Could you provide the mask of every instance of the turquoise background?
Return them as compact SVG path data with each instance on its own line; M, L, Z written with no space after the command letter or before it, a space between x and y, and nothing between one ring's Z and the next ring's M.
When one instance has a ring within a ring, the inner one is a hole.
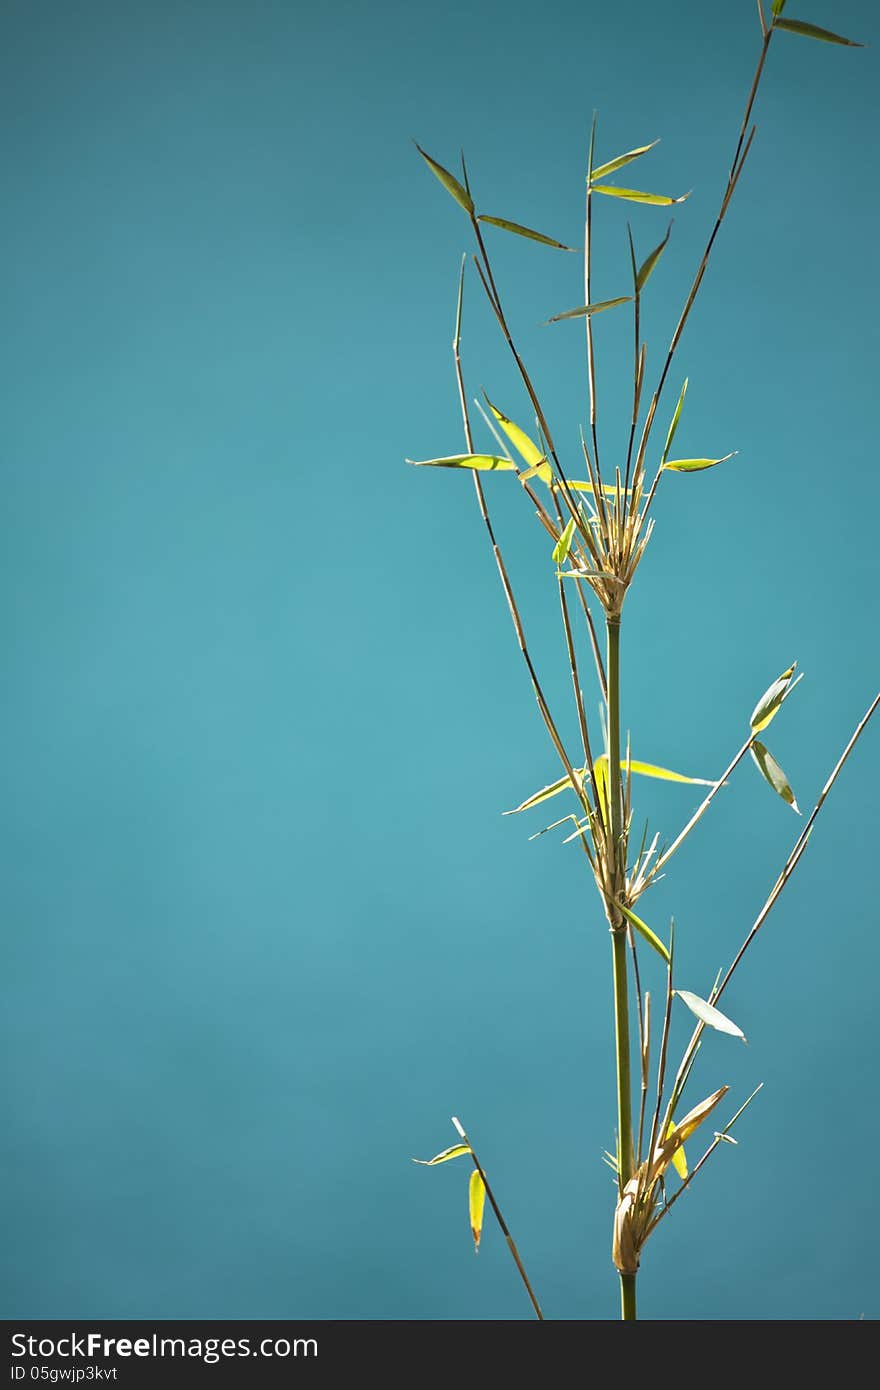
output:
M523 672L467 478L408 470L402 461L462 448L449 341L466 220L418 161L410 136L447 164L464 144L480 206L578 244L587 128L599 108L599 157L663 136L629 182L677 194L693 187L645 300L645 332L654 376L720 196L760 38L754 5L451 2L436 10L399 4L5 2L0 80L2 195L3 565L2 864L5 903L4 1316L518 1319L530 1311L496 1228L473 1259L462 1165L427 1171L409 1163L452 1143L451 1112L468 1123L550 1318L612 1318L618 1299L609 1259L612 1186L599 1155L614 1140L608 938L576 848L526 837L553 817L503 819L499 812L558 774ZM672 375L663 424L688 373L682 452L741 452L714 473L663 482L655 534L624 617L625 718L636 756L716 777L740 743L755 698L795 656L808 674L767 740L808 805L876 688L876 277L876 10L867 0L812 1L804 16L875 44L854 52L783 35L773 43L754 150ZM694 1099L729 1081L734 1102L766 1083L738 1131L645 1251L641 1312L655 1318L869 1318L880 1314L877 1193L875 812L880 742L871 728L829 802L798 874L725 999L751 1046L713 1035L702 1050ZM799 829L792 814L745 765L643 908L658 930L676 913L682 986L704 993L739 944ZM582 301L579 259L496 233L490 242L505 301L566 459L576 459L585 406L582 329L541 321ZM546 538L509 478L486 486L547 690L574 735ZM467 379L527 425L528 406L474 279L467 288L464 348ZM644 255L666 228L664 211L606 203L597 209L595 296L627 292L626 216ZM622 446L632 324L623 310L596 322L606 457ZM697 789L643 784L637 811L671 835L695 806Z

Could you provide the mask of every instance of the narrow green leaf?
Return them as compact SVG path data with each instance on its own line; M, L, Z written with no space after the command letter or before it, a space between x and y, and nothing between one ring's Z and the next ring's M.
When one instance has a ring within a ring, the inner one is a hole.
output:
M773 16L777 16L781 14L785 6L786 0L772 0L772 4L771 8Z
M774 681L755 706L750 719L750 726L753 733L758 733L767 727L778 711L783 701L796 683L794 676L797 665L796 661Z
M457 1144L441 1152L429 1160L425 1160L413 1159L412 1161L423 1166L434 1166L471 1153L470 1145L465 1144Z
M791 787L782 769L764 745L760 741L754 740L750 750L753 760L764 778L777 793L797 814L801 814Z
M474 215L474 203L467 189L446 169L434 160L415 142L418 151L436 177L460 206L468 213Z
M684 1181L688 1176L688 1167L684 1147L682 1144L673 1154L672 1163L679 1177ZM675 1127L674 1121L670 1121L667 1129L667 1133L666 1137L668 1138L674 1133Z
M633 149L600 166L592 171L591 181L606 177L653 149L660 142L657 140L647 145Z
M626 296L582 306L553 316L547 322L552 323L570 319L589 316L631 301L632 296Z
M609 185L591 184L593 192L637 203L661 206L668 206L684 202L690 196L689 192L677 198Z
M558 564L563 564L567 558L569 553L574 533L575 525L575 519L571 518L562 532L559 539L552 552L552 560Z
M407 459L406 462L417 467L425 467L429 466L451 468L461 468L482 471L515 471L515 465L508 459L492 455L476 454L463 454L421 461Z
M623 772L629 768L633 773L661 780L709 786L716 785L712 781L688 776L657 766L634 760L624 760L620 761Z
M807 37L838 45L860 47L864 45L810 23L792 19L785 19L777 17L774 27Z
M686 990L673 991L700 1021L716 1030L746 1041L745 1036L740 1028L716 1008L698 996Z
M727 455L717 458L706 458L690 459L668 460L663 463L663 468L670 471L687 472L693 472L702 471L715 466L728 460L736 455L737 451L733 451Z
M666 235L656 248L649 254L638 271L636 277L636 284L638 291L642 291L659 260L669 240L672 225L671 221Z
M665 463L677 429L686 393L688 385L688 378L685 378L681 391L669 428L661 460L661 468Z
M469 1216L471 1229L474 1241L475 1253L479 1253L486 1193L485 1185L478 1169L474 1168L469 1178Z
M627 919L664 960L668 965L670 958L670 952L661 940L644 921L629 908L618 902L619 908Z
M526 238L561 250L571 252L577 250L543 234L515 222L481 214L477 220Z
M502 813L506 815L512 815L529 809L558 794L567 788L571 787L570 777L566 775L555 782L541 789L529 797L516 807ZM579 776L584 775L577 770Z
M490 410L502 429L529 467L534 467L546 462L545 456L531 438L517 425L508 417L491 403L486 396Z

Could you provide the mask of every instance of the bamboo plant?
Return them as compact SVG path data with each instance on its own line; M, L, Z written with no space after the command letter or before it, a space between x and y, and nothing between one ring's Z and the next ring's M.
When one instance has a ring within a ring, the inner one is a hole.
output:
M558 451L552 429L509 326L484 236L490 226L564 252L574 248L514 221L478 212L463 156L459 178L417 146L427 166L463 211L475 242L471 262L526 393L535 430L524 430L489 400L475 403L492 442L485 453L477 450L460 349L466 255L459 276L453 354L465 448L415 465L468 470L537 707L561 766L561 776L513 808L518 814L568 794L575 806L546 829L566 828L566 839L577 843L596 886L611 940L617 1108L616 1151L605 1156L617 1179L611 1254L620 1279L622 1319L635 1319L637 1276L644 1245L717 1149L733 1139L731 1131L757 1090L726 1118L727 1085L691 1105L683 1103L706 1028L742 1038L742 1031L719 1007L731 979L800 861L826 798L880 700L877 695L846 744L738 952L705 999L679 986L675 973L674 922L665 941L647 922L641 902L747 754L772 790L800 815L788 778L763 741L766 730L800 681L790 664L757 701L740 747L676 837L668 845L634 832L634 778L647 777L692 783L700 780L634 759L621 728L620 654L625 601L653 532L655 499L666 473L697 473L723 464L733 455L680 458L674 446L688 386L683 380L664 435L657 434L658 417L683 334L756 136L751 117L772 43L792 35L848 47L861 46L816 25L785 16L785 0L774 0L769 15L758 0L759 54L717 214L653 387L647 390L648 352L641 331L641 301L670 241L671 226L644 259L637 258L629 230L630 283L626 294L597 303L592 297L592 223L604 198L663 208L686 199L642 191L616 181L624 169L647 156L654 145L645 144L611 159L597 158L595 116L590 135L585 193L583 303L548 321L583 319L590 412L574 465ZM539 678L490 513L482 474L496 471L512 474L542 527L561 620L561 640L579 727L577 750L566 745ZM633 322L632 399L625 456L608 461L600 445L593 318L629 304ZM484 1170L459 1120L453 1119L459 1142L428 1161L429 1165L470 1157L469 1204L474 1241L479 1246L485 1198L489 1200L537 1318L544 1315ZM583 640L589 647L601 698L601 731L589 725L578 653ZM645 950L661 958L665 977L661 1008L652 1012L650 992L641 988L640 960ZM669 1047L672 1010L681 1005L695 1017L691 1038L673 1069ZM689 1168L684 1144L706 1127L712 1135L698 1161Z

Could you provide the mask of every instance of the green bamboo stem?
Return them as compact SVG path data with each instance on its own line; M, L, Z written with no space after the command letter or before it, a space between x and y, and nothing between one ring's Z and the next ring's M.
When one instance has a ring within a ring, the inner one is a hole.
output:
M625 920L616 908L611 908L611 935L612 935L618 1123L618 1171L620 1192L633 1175L634 1163L630 1055L630 1027L627 972L627 937ZM625 871L623 841L623 802L620 761L620 681L619 668L620 614L607 614L606 618L607 652L608 725L610 854L612 860L611 887L615 901L620 896ZM621 1318L634 1321L636 1315L636 1274L621 1274Z

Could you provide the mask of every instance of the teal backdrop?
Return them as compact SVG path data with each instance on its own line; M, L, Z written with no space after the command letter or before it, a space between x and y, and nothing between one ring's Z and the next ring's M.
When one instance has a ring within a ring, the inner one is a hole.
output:
M461 1164L428 1171L409 1162L452 1143L451 1113L470 1127L550 1318L606 1319L618 1309L610 1246L613 1092L609 941L581 857L557 835L527 841L552 816L499 814L558 773L526 680L467 478L403 464L463 447L449 342L466 220L421 163L410 138L450 165L464 145L480 207L580 245L587 130L596 107L601 158L662 136L628 181L675 194L691 189L645 299L644 327L654 374L717 207L761 38L754 3L507 1L311 5L261 1L2 5L2 704L4 941L3 1313L8 1317L518 1319L530 1310L496 1228L473 1258ZM669 476L658 496L656 531L624 616L624 714L636 757L716 777L740 744L755 698L796 657L807 675L767 739L808 807L876 689L876 178L877 13L868 0L792 0L787 10L875 45L852 51L785 35L774 41L750 160L677 360L662 424L685 373L691 385L678 439L685 453L740 451L733 462L700 477ZM725 998L750 1043L707 1037L695 1087L765 1090L645 1252L640 1310L651 1318L856 1319L880 1314L876 1229L878 942L874 869L880 725L870 729L827 804L800 870ZM659 931L675 913L682 985L704 994L751 924L800 826L746 764L642 908ZM507 308L565 456L574 461L586 408L582 328L542 321L582 301L579 259L496 232L490 242ZM546 687L575 738L547 543L515 482L498 475L486 487ZM526 425L530 410L474 278L466 286L463 350L468 381ZM627 293L626 216L644 255L666 230L665 210L606 203L597 208L595 296ZM606 457L623 447L632 327L625 309L596 321ZM636 813L670 836L696 805L697 788L642 785Z

